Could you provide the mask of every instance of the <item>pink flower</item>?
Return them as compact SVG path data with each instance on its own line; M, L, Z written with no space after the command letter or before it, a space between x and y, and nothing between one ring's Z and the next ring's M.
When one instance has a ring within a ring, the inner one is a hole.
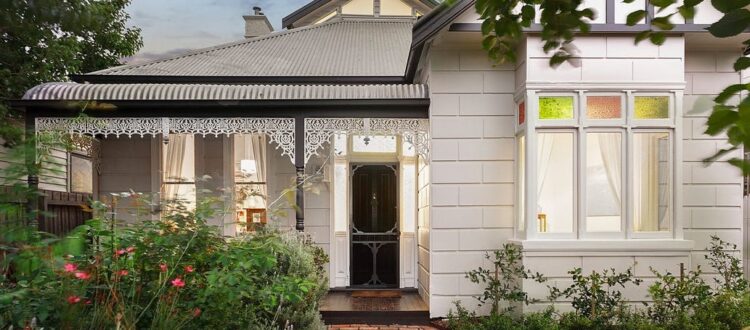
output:
M191 273L194 272L194 268L190 265L186 266L185 265L184 269L187 273Z
M123 276L127 276L129 274L128 270L124 269L123 269L119 271L118 270L118 275Z
M91 277L90 274L89 274L85 272L75 272L75 277L81 280L87 280Z
M116 256L120 256L125 254L126 253L128 252L124 249L120 249L116 251Z
M127 247L126 250L127 253L133 253L135 251L135 247L131 246L129 247Z
M174 287L178 287L180 288L185 286L185 282L181 279L179 278L175 278L175 279L171 281L171 283Z
M64 271L70 273L75 272L77 269L77 265L70 263L66 263L64 266Z
M160 267L160 271L162 272L166 272L167 270L167 265L165 264L160 264L159 267Z
M81 298L77 296L73 295L67 297L67 302L70 304L75 304L81 301Z
M193 317L197 317L196 318L200 316L202 312L200 308L195 308L193 311Z
M85 303L85 305L91 305L92 303L92 301L90 300L86 300Z

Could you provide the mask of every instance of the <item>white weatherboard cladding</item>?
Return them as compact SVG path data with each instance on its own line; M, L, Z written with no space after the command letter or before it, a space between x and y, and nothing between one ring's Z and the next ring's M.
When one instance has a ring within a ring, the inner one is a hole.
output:
M526 247L525 266L549 276L552 284L567 286L570 282L567 271L576 267L589 271L613 267L620 270L630 268L646 282L637 288L628 288L626 296L633 301L646 301L646 287L655 280L649 268L676 273L682 263L687 268L699 266L706 270L703 251L713 234L742 247L742 180L737 171L723 161L704 168L701 160L724 146L721 139L703 135L704 125L711 108L711 100L722 86L740 82L740 75L731 70L735 53L685 53L684 38L671 36L662 47L644 43L634 47L632 36L610 36L578 36L575 43L581 52L580 65L564 65L556 69L549 68L548 56L541 49L538 37L529 37L520 51L517 67L491 66L481 50L461 44L438 43L430 52L429 82L431 93L430 225L428 229L429 253L420 263L429 264L419 282L428 282L431 317L445 316L455 300L469 307L477 306L472 296L481 293L481 288L465 279L464 272L487 264L483 257L485 251L499 248L504 242L515 242ZM676 145L681 156L674 174L680 176L682 185L674 190L683 207L676 213L683 228L676 233L677 240L661 239L650 242L621 240L603 245L595 241L584 242L552 240L523 242L513 239L514 208L515 116L514 93L517 98L525 96L524 88L558 92L569 90L604 91L660 91L676 93L678 131ZM544 285L526 282L523 288L535 298L545 299L548 291ZM539 310L549 304L528 305L527 311ZM563 310L571 307L566 302L555 306Z

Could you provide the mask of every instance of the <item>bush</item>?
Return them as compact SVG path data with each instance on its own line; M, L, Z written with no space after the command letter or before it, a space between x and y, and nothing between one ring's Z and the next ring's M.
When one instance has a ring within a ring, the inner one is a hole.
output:
M327 281L323 265L328 262L326 255L303 234L269 229L235 238L223 238L216 227L206 223L219 210L215 200L203 200L193 212L183 208L169 208L158 222L147 220L122 228L116 222L104 218L108 206L94 202L95 213L99 215L64 240L83 242L84 250L75 252L52 253L49 249L29 249L29 259L17 258L16 265L29 271L17 273L17 278L3 278L0 284L0 328L17 327L75 329L83 328L164 329L246 328L259 329L293 328L298 329L323 328L317 309L320 300L326 292Z
M509 314L509 310L491 313L487 316L478 316L457 303L455 310L449 313L447 325L450 329L462 330L467 329L551 329L570 330L589 329L634 330L681 329L691 330L714 329L744 329L750 325L750 291L748 282L744 279L740 260L730 251L738 248L713 236L706 259L715 273L712 285L705 282L701 269L686 272L682 270L678 276L668 273L663 274L652 270L658 280L648 288L652 303L644 303L645 309L634 309L627 305L620 290L625 288L628 283L638 285L641 281L634 276L630 269L623 273L607 270L584 275L579 268L569 271L574 283L566 289L550 288L550 300L562 297L569 299L575 311L561 314L550 308L544 311L517 316ZM482 303L486 301L506 301L529 302L528 297L517 284L519 278L543 279L542 274L533 274L521 266L521 252L506 245L494 254L496 269L494 273L481 268L466 275L475 283L485 283L487 287L483 295L478 298Z

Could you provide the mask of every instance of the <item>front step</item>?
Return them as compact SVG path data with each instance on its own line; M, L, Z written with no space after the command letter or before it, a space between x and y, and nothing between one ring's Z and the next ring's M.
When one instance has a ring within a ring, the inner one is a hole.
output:
M321 304L320 313L325 323L329 325L338 324L388 324L421 325L429 324L429 309L416 292L402 292L398 290L357 290L349 292L329 292Z

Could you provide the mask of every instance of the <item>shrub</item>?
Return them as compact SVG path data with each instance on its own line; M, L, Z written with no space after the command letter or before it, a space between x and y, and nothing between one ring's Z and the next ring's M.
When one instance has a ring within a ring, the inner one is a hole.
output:
M632 270L628 269L625 273L618 273L613 269L605 270L601 273L594 271L589 275L583 275L580 267L568 272L573 280L573 284L562 291L552 286L550 296L552 300L562 297L570 299L572 306L578 314L590 320L598 327L617 323L628 313L628 309L623 298L620 289L624 289L628 283L639 285L642 281L634 277Z
M123 227L113 220L105 218L107 206L98 202L93 204L97 217L75 231L67 240L84 242L82 251L55 254L43 249L31 249L25 252L36 256L26 272L13 279L4 278L0 285L0 328L14 327L43 327L66 329L91 328L156 329L203 328L231 328L273 329L284 328L313 329L323 327L317 312L318 303L325 293L327 280L323 266L327 261L325 254L304 235L296 232L282 232L271 229L235 238L223 238L216 227L206 223L220 210L216 200L203 199L192 212L183 207L167 208L159 221L147 220Z
M501 250L496 250L492 254L488 253L484 257L491 261L494 267L493 269L487 269L480 267L478 269L468 272L466 276L471 282L485 285L485 289L481 295L477 297L480 306L489 303L491 304L491 313L496 314L504 312L509 312L514 309L514 305L519 303L528 304L532 301L522 289L523 279L532 279L540 283L546 281L540 273L535 274L525 268L522 262L522 254L519 246L512 244L505 244ZM503 310L499 307L504 303L508 305Z

